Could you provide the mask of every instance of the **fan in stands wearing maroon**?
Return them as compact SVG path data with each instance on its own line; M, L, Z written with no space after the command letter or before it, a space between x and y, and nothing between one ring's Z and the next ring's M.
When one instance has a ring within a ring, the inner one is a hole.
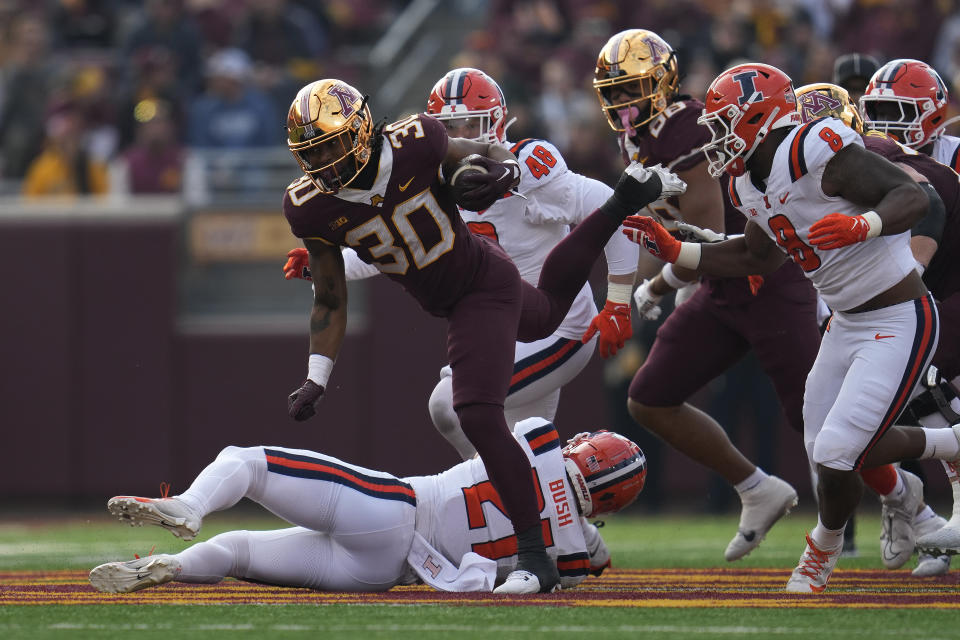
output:
M315 292L311 321L308 378L289 398L289 412L295 419L308 419L321 399L346 329L346 283L340 246L351 246L362 259L402 285L430 314L448 318L448 361L451 365L454 406L465 434L481 457L519 537L518 579L503 584L506 593L550 592L559 581L558 571L545 552L537 503L526 457L506 426L503 409L513 369L514 342L535 340L550 335L563 319L605 245L626 216L662 196L682 193L685 185L666 170L631 166L622 176L610 199L557 245L544 264L538 288L522 281L515 265L495 242L469 232L461 218L451 189L444 179L466 155L477 154L487 173L473 177L476 187L469 192L477 208L488 206L515 185L520 173L514 155L500 146L457 138L449 139L441 123L422 113L376 129L362 93L338 80L320 80L302 88L288 113L288 145L306 175L288 188L282 205L293 232L308 248Z

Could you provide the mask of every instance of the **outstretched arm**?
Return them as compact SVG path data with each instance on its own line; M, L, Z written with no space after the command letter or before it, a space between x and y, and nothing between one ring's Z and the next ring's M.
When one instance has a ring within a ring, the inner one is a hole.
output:
M631 216L624 221L625 234L656 257L703 274L718 277L739 277L770 273L780 266L786 257L760 227L751 221L747 223L744 236L737 236L721 242L706 244L681 242L675 238L660 224L647 216Z

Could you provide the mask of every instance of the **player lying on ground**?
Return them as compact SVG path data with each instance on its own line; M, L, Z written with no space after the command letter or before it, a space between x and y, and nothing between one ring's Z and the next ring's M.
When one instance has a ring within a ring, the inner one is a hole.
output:
M210 584L232 577L282 586L342 591L385 591L398 584L413 584L419 580L445 591L489 591L516 567L517 542L512 526L479 458L469 459L438 475L401 478L353 465L313 451L263 446L244 448L230 446L199 474L186 492L170 498L113 497L107 509L130 525L155 524L188 541L196 536L207 513L227 509L246 496L295 526L274 531L230 531L196 544L176 555L165 554L100 565L90 572L90 582L101 592L130 592L172 581ZM577 434L563 449L555 426L540 417L518 422L513 433L527 456L534 477L548 554L557 564L563 588L576 586L590 573L597 575L610 564L610 555L597 529L584 518L617 511L633 502L645 484L646 466L644 454L632 441L609 431Z

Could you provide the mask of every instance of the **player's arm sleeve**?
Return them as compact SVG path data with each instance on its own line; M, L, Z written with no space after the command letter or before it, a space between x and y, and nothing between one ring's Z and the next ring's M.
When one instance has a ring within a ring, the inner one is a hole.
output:
M604 251L608 269L608 275L628 275L636 272L639 256L640 246L629 240L619 229L611 237L605 246ZM577 178L575 188L577 203L574 209L581 220L596 210L609 198L613 191L609 186L597 180L580 175L570 173Z
M355 250L349 247L342 248L346 280L351 281L359 280L369 278L380 274L379 270L373 265L363 262L359 257Z

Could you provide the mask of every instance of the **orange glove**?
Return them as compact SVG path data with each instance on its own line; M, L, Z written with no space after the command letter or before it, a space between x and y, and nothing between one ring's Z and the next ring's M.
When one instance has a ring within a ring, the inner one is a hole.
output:
M622 231L629 239L638 244L656 257L671 263L676 261L681 249L681 242L675 238L660 224L650 217L634 215L626 218L622 225L627 228Z
M296 248L289 251L287 255L288 259L283 268L285 279L289 280L295 278L303 279L309 281L313 279L309 267L309 255L306 248Z
M599 348L601 357L607 358L615 354L632 336L630 304L617 303L607 300L604 307L592 320L589 327L582 337L582 342L587 343L593 336L599 332Z
M826 250L835 249L864 241L869 238L879 235L881 223L877 212L870 211L865 214L856 216L850 216L840 213L830 213L811 225L808 234L808 239L815 248Z
M752 295L756 296L764 282L764 277L760 275L749 275L748 280L749 284Z

